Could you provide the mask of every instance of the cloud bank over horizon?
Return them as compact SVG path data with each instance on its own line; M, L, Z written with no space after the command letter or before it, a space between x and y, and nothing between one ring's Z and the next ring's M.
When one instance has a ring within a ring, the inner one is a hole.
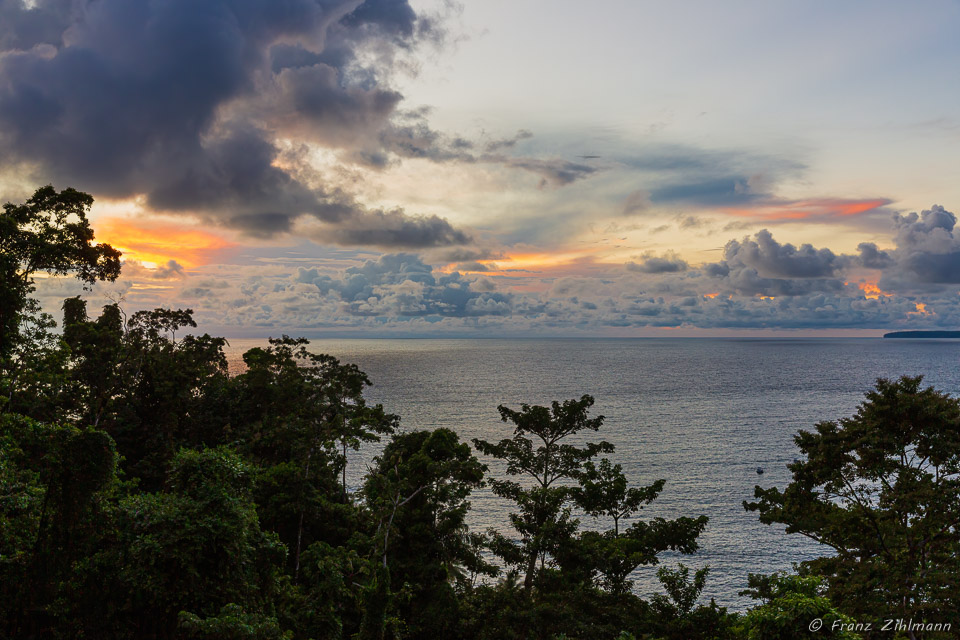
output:
M719 260L692 266L674 255L644 255L638 262L593 265L598 270L590 276L566 275L563 264L550 269L509 269L488 259L453 266L431 265L416 253L389 253L367 258L348 252L334 264L302 256L300 250L270 261L241 265L208 265L189 270L174 261L148 269L130 260L119 282L98 287L98 295L137 302L173 300L196 309L201 323L231 335L266 335L294 329L311 335L360 333L378 335L621 335L630 329L745 330L873 330L953 328L960 313L956 271L948 266L960 259L960 235L955 235L956 216L937 205L923 212L899 216L894 246L886 251L864 242L856 254L838 254L824 248L779 242L768 230L727 242ZM40 282L42 299L50 309L78 287L69 280L50 279Z
M955 148L957 124L934 100L879 105L854 81L860 76L906 83L860 36L837 46L834 83L800 53L817 33L784 33L769 54L794 82L746 83L737 70L762 67L753 51L717 34L708 3L695 17L651 4L616 4L646 29L684 19L685 29L714 44L710 61L683 49L658 62L640 51L661 36L638 40L607 21L569 22L588 46L574 53L568 45L567 7L555 7L558 22L520 42L505 35L518 25L493 5L471 6L438 0L0 0L0 194L16 201L40 184L76 187L97 197L93 223L99 239L120 247L127 257L121 282L97 290L139 308L159 305L203 308L203 323L224 332L355 331L383 334L624 334L643 329L735 330L953 328L960 324L960 241L952 208L960 190L940 169L944 150ZM947 20L923 19L907 38L930 65L929 90L937 94L945 52L926 48ZM760 43L787 23L784 9L769 9L741 34ZM39 291L50 310L75 289L70 282L47 278ZM871 20L894 19L905 11L892 4L877 9ZM855 24L862 16L853 9L834 18Z

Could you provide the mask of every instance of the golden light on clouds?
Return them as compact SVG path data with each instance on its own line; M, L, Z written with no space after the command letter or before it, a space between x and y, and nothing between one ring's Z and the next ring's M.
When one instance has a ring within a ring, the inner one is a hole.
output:
M95 224L96 241L109 243L122 252L124 258L139 261L148 266L165 264L172 259L186 268L194 267L209 263L212 253L235 245L222 237L200 229L153 223L139 223L119 218L99 219Z
M878 286L876 282L860 282L859 287L863 292L866 299L878 299L881 297L891 297L892 295L881 290Z
M931 315L933 312L926 310L926 304L921 302L915 302L915 311L906 313L909 316L917 315L920 316Z
M726 208L720 209L728 214L750 218L758 218L769 221L777 221L802 220L822 218L845 218L855 216L875 210L890 203L890 199L878 198L857 200L851 199L821 198L782 202L745 208Z

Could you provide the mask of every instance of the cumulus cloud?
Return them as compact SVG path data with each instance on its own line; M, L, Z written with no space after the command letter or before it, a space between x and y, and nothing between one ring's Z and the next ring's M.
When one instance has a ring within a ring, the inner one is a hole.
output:
M860 262L865 268L876 269L883 269L892 265L895 262L888 252L879 249L875 243L860 243L858 246L859 258Z
M884 273L887 281L899 279L920 284L953 284L960 283L960 236L955 233L956 215L935 204L931 209L895 217L896 270L892 273Z
M652 254L646 254L639 263L633 262L629 262L625 265L628 270L644 273L658 274L659 273L672 273L684 271L688 268L688 263L675 254L669 253L661 257L656 256Z
M789 243L779 244L767 229L759 231L753 238L745 238L741 240L732 240L726 244L724 251L724 263L733 269L742 268L751 268L762 276L790 278L815 278L832 277L849 262L844 256L838 256L827 248L815 249L811 244L803 244L798 248Z
M511 296L490 290L486 287L479 291L458 272L434 276L432 268L414 254L385 254L375 261L366 261L360 266L348 268L338 276L323 275L316 269L299 269L296 282L314 285L322 295L335 297L343 303L342 309L351 315L364 316L420 317L428 316L449 317L472 317L492 315L509 315L512 311Z
M339 329L415 335L498 335L542 333L606 333L640 327L696 327L706 329L840 329L955 328L960 321L960 297L949 275L916 267L958 253L953 215L941 208L898 217L893 249L862 242L855 255L840 254L821 247L781 243L766 231L728 242L720 261L694 266L673 254L647 254L625 269L610 265L587 273L572 270L555 279L540 273L481 272L495 253L479 249L439 247L421 254L391 253L372 259L348 250L336 261L305 257L307 266L297 258L287 263L191 267L189 277L178 278L175 263L156 270L126 271L118 284L133 304L143 307L161 303L184 306L203 298L202 313L208 322L233 323L222 331L240 330ZM38 282L38 295L53 308L78 285L66 279L46 278ZM458 265L463 272L446 273L435 266ZM131 287L130 281L139 279L150 286Z
M807 243L798 247L788 243L782 244L776 241L768 230L762 230L754 236L728 242L725 247L723 260L705 265L702 270L708 276L718 280L719 286L741 295L754 296L796 296L825 291L841 291L846 285L839 276L841 271L851 264L850 256L838 255L827 249L816 249Z

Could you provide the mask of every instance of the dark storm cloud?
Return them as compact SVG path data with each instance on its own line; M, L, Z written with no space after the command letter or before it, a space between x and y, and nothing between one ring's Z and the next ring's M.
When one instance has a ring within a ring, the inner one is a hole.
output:
M28 7L20 0L0 0L0 51L25 50L40 44L58 45L61 41L62 33L69 24L73 2L69 0L39 0Z
M400 210L391 211L370 211L359 213L319 234L318 239L344 245L366 245L387 248L404 248L417 249L453 245L468 244L472 239L470 235L454 227L447 221L437 216L409 216Z
M0 0L0 161L34 165L42 180L74 185L99 195L122 197L145 194L151 208L196 213L260 236L289 231L303 215L344 226L340 240L364 242L371 223L384 213L368 212L281 162L275 138L282 134L336 148L365 150L387 125L402 97L384 81L395 53L413 47L421 37L437 37L436 25L422 25L406 0L157 0L39 1L29 9L21 2ZM388 229L372 240L380 245L427 246L459 241L467 236L433 219L400 220L397 212L387 215ZM373 58L377 68L365 67L359 60Z

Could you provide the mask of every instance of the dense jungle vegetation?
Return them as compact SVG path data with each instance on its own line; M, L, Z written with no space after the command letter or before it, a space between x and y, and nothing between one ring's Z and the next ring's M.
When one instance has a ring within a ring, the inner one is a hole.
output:
M762 520L823 543L824 555L789 574L743 576L755 605L739 614L699 598L710 573L656 566L663 551L694 554L708 518L695 513L673 520L643 518L642 509L666 489L663 480L636 487L625 477L612 445L600 439L604 417L592 415L590 395L542 406L499 407L505 434L499 441L463 442L451 429L415 430L363 396L370 381L357 367L310 351L308 340L284 336L244 353L245 372L228 376L223 338L188 333L196 325L190 310L158 309L127 314L115 303L93 313L80 297L65 299L59 324L32 299L35 274L74 275L87 284L119 277L120 252L95 240L87 218L91 196L47 186L23 204L6 204L0 225L0 638L185 639L586 638L590 639L956 638L960 615L960 401L910 378L879 380L853 417L821 423L795 437L800 453L787 488L756 489L755 501L743 505ZM466 526L471 493L484 485L515 505L503 531L473 531ZM348 452L379 441L384 445L358 489L347 486ZM646 601L632 592L631 577L637 570L657 572L664 593ZM905 628L880 629L890 619L901 620ZM504 474L489 473L491 459Z

